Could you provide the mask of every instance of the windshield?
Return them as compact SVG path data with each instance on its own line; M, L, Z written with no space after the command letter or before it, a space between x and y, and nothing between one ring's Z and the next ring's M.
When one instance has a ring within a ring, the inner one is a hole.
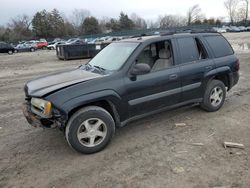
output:
M95 56L88 64L93 67L99 67L106 70L113 71L118 70L125 62L131 54L136 48L139 44L140 43L130 43L125 42L121 43L112 43L106 47Z

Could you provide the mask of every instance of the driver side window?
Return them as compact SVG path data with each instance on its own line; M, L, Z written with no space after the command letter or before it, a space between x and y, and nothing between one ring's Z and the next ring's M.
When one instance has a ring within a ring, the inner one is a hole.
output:
M141 64L139 63L147 64L150 66L151 70L151 72L154 72L166 69L171 67L172 65L173 67L173 57L171 41L169 40L165 41L163 41L151 44L145 48L144 49L139 55L136 60L136 64Z

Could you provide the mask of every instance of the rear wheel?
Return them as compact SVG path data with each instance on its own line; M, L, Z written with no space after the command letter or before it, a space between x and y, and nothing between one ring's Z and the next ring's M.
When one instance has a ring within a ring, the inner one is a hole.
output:
M30 51L33 52L36 50L33 48L31 48Z
M65 135L68 142L71 147L77 151L85 154L89 154L98 152L105 148L108 144L113 136L115 131L115 125L114 121L112 117L105 109L95 106L90 106L82 109L76 112L70 119L66 127Z
M219 80L212 80L212 81L208 83L204 96L203 101L201 104L201 107L205 110L211 112L217 111L223 106L226 96L226 90L225 86L223 82Z

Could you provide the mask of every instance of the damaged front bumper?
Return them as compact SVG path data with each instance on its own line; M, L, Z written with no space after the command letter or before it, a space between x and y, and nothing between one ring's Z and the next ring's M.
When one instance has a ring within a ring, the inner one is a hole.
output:
M58 124L54 121L56 120L50 119L48 119L42 118L37 115L33 113L32 114L31 108L29 103L24 103L22 108L23 112L24 115L29 124L34 127L52 128L54 128L58 126Z

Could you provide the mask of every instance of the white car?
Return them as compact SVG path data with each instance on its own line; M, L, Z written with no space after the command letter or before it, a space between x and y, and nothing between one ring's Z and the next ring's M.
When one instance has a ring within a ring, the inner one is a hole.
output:
M220 28L214 27L213 30L219 33L226 33L227 32L226 28Z
M247 31L247 28L244 26L239 26L238 29L239 27L240 31L245 32L243 31Z
M63 44L66 42L59 41L61 42L56 42L53 44L48 45L47 48L50 50L55 50L57 45Z

